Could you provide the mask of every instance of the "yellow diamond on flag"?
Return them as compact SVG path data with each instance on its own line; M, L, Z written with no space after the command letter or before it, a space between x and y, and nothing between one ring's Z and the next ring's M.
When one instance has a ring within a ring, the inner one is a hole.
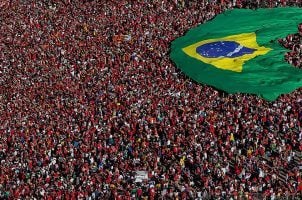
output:
M243 64L247 61L256 57L256 56L263 55L267 53L272 49L264 47L258 46L256 39L256 35L253 31L252 33L246 33L224 37L223 38L211 39L204 40L183 48L182 49L187 55L208 64L220 69L229 70L235 72L242 72Z

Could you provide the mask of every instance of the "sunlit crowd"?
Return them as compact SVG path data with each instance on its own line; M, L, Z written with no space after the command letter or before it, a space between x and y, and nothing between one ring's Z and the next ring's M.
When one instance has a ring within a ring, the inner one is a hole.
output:
M0 3L0 192L0 199L92 199L243 199L277 199L283 197L300 199L302 190L302 90L298 89L289 94L281 95L275 102L268 102L254 95L242 94L227 94L191 80L178 70L169 58L170 45L173 40L183 35L187 30L207 21L226 10L236 8L251 8L285 6L302 6L301 1L279 0L258 1L236 0L152 0L103 0L42 0L4 1ZM302 37L298 30L285 38L280 38L280 45L290 49L283 59L297 67L301 67ZM136 174L139 170L147 173L147 178L137 181Z

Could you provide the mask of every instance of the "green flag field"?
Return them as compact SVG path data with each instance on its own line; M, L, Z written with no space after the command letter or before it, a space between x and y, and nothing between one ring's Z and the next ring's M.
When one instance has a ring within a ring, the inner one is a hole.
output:
M279 44L278 39L284 38L289 34L297 33L297 25L302 22L302 8L287 8L262 9L254 10L238 9L230 10L218 15L214 19L188 31L185 35L173 41L171 45L171 50L170 57L179 69L192 79L200 83L206 84L229 93L245 93L258 95L269 101L277 99L279 95L289 93L302 86L302 70L287 63L284 58L285 53L290 51Z

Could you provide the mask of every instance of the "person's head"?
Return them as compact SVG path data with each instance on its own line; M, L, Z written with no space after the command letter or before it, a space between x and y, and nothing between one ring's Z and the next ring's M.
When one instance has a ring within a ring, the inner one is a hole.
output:
M302 35L302 24L301 22L298 26L298 32L301 37Z

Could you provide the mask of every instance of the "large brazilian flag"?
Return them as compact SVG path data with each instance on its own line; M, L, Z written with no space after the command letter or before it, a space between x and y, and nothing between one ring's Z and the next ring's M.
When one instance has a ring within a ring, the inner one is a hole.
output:
M289 93L302 86L302 70L287 63L284 58L285 53L290 50L284 48L279 44L278 39L285 38L288 34L292 34L297 32L298 23L302 23L302 8L286 8L263 9L253 10L236 9L227 11L217 16L212 20L188 31L186 35L177 39L172 42L170 57L181 70L192 79L198 82L207 84L230 93L238 93L236 92L256 94L268 100L273 101L281 94Z

